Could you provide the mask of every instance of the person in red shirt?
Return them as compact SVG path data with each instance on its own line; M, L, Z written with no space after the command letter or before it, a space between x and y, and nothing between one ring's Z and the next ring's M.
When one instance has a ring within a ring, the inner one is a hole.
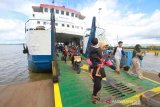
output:
M64 49L66 48L63 49L63 54L65 63L66 63L67 55L68 52Z

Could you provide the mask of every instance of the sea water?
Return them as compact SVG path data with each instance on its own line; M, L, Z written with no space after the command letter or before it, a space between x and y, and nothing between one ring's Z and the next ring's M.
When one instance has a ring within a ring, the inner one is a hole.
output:
M0 45L0 85L5 85L18 83L23 82L27 82L39 80L47 79L51 78L52 73L35 73L28 71L28 65L27 58L27 54L23 54L23 46L21 45Z

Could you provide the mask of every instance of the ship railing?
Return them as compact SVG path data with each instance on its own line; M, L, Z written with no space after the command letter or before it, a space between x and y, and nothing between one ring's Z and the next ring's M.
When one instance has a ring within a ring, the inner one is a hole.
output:
M30 22L29 21L37 20L38 21L49 21L51 20L41 19L30 19L26 21L25 26L25 33L29 30L45 30L45 26L39 25L41 26L36 26L36 28L27 28L28 26L26 25Z

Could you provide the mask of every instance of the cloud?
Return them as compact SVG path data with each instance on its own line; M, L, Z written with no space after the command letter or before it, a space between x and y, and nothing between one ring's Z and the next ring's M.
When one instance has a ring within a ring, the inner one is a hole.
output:
M2 0L0 5L0 9L6 11L16 12L20 14L23 14L25 16L23 17L29 18L30 14L31 16L32 10L32 6L35 5L39 5L38 1L37 3L36 0Z
M86 23L87 27L90 27L91 25L92 17L95 16L97 17L97 25L106 29L106 37L112 45L117 43L117 34L119 39L120 40L124 41L125 44L134 44L139 43L144 44L151 43L160 44L160 29L159 31L160 25L160 20L159 22L160 16L160 10L156 10L152 13L150 14L144 13L140 11L136 12L128 8L127 5L119 5L119 1L117 0L97 0L93 5L86 7L83 8L81 12L83 14L86 16ZM102 8L99 15L98 10L100 8ZM128 10L127 10L123 8L127 8ZM99 20L100 18L100 22Z
M4 26L0 26L0 36L1 40L0 38L0 43L7 43L5 42L9 43L13 43L17 42L20 43L24 42L25 37L24 34L24 22L20 20L18 20L4 19L0 18L0 24Z
M102 27L106 29L106 37L110 42L112 44L116 44L117 40L117 36L118 34L118 39L124 41L125 44L131 44L141 43L145 44L150 42L153 43L160 44L160 29L159 31L160 25L160 10L156 10L152 13L150 14L144 13L140 11L136 11L136 12L130 9L130 7L126 4L121 4L120 5L119 0L86 0L85 4L80 4L80 3L76 5L78 10L81 10L81 13L86 16L86 23L87 27L91 27L92 17L95 16L97 17L97 27L99 24L101 28ZM1 0L0 7L0 25L4 25L0 27L0 43L9 42L15 42L13 41L20 42L25 40L25 38L24 25L32 13L31 6L35 5L39 5L40 3L45 2L50 3L50 1L46 0L45 1L29 0ZM102 8L99 15L98 10L100 8ZM139 0L140 4L143 0Z
M25 23L28 19L30 16L32 12L32 8L30 8L34 5L38 5L38 2L31 0L2 0L0 4L0 10L1 10L0 14L4 16L0 16L0 25L3 25L1 26L0 27L0 43L20 43L25 42L25 30L24 32Z

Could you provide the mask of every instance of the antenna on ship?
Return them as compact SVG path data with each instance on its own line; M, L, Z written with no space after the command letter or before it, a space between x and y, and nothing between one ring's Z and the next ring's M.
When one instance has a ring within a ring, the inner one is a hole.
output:
M100 27L100 11L103 9L101 8L98 9L99 19L99 26L97 27Z

